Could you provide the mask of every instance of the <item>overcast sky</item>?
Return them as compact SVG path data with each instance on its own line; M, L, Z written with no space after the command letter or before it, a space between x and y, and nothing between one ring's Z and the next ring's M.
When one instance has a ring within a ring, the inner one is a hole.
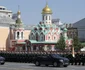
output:
M52 18L55 19L59 18L62 22L67 23L73 23L81 19L85 18L85 0L48 0L48 4L49 6L52 10L53 11ZM41 13L43 8L44 8L46 4L46 0L0 0L0 5L3 6L7 7L10 11L11 9L13 13L16 13L18 10L18 5L20 5L21 17L24 24L30 25L34 25L39 23L39 21L43 20L41 19L42 17Z

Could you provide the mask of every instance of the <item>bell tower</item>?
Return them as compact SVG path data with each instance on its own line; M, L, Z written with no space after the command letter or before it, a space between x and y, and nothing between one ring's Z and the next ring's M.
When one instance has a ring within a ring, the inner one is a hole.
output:
M14 39L16 40L20 40L24 39L24 33L23 32L24 30L21 18L21 13L19 9L17 13L17 18L14 31Z
M52 10L48 7L48 3L46 1L46 6L43 8L42 13L42 22L45 24L52 24Z

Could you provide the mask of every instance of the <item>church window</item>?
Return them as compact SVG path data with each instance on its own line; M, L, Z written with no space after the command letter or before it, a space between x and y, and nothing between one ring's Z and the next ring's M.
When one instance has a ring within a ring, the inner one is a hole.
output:
M47 38L50 39L50 36Z
M1 8L0 8L1 11L3 9Z
M43 15L43 19L44 21L44 17Z
M43 41L43 36L41 36L41 41Z
M42 28L39 29L42 30Z
M57 37L54 37L54 41L56 38Z
M40 34L43 35L43 33Z
M21 37L23 40L23 32L21 32Z
M47 21L47 17L46 15L46 19Z
M38 34L36 32L36 39L38 42Z
M44 36L42 32L40 36L41 36L41 41L45 40L44 39Z
M33 35L33 33L30 34Z
M9 16L10 18L10 15Z
M5 8L2 9L5 10Z
M37 28L34 29L37 30Z
M19 32L17 32L17 39L19 39Z

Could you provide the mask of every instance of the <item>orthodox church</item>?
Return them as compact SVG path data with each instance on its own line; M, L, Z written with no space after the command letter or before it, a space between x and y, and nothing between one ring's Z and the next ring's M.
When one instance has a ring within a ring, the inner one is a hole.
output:
M52 10L48 7L48 4L45 4L47 5L43 8L42 13L42 21L32 29L30 35L29 36L29 40L31 47L31 51L39 51L39 50L43 51L41 50L46 51L55 51L55 46L59 40L61 35L63 35L66 43L66 46L68 46L72 45L72 39L68 39L67 35L67 31L66 27L62 24L63 25L57 25L52 23L52 12L53 14Z
M17 13L17 18L14 25L11 25L10 32L10 50L13 51L27 51L28 49L27 48L27 44L26 43L29 38L29 35L31 30L27 30L25 29L21 19L21 12L19 10Z
M52 23L52 13L53 13L51 9L47 6L49 5L47 3L46 6L43 8L42 13L42 20L38 25L31 27L33 29L29 29L29 26L28 29L25 29L25 28L22 22L21 17L21 13L18 9L17 16L17 18L15 22L14 21L14 20L10 18L11 22L13 23L7 24L8 23L3 23L3 27L2 25L2 21L0 24L0 36L1 34L0 41L0 50L11 51L53 51L57 50L55 48L55 46L59 40L61 35L63 35L66 43L67 48L68 47L72 45L72 39L68 39L67 34L67 30L65 26L64 25L64 24L57 25ZM10 15L9 13L8 15ZM8 22L9 23L10 21Z

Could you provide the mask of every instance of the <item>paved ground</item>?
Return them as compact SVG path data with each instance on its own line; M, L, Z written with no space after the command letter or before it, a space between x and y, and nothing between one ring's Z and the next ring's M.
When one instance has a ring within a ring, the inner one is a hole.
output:
M38 67L33 64L29 63L13 63L7 62L3 65L0 65L0 70L85 70L85 66L73 66L69 65L69 66L65 68L65 67L62 68L49 66L48 67L44 66L40 66Z

